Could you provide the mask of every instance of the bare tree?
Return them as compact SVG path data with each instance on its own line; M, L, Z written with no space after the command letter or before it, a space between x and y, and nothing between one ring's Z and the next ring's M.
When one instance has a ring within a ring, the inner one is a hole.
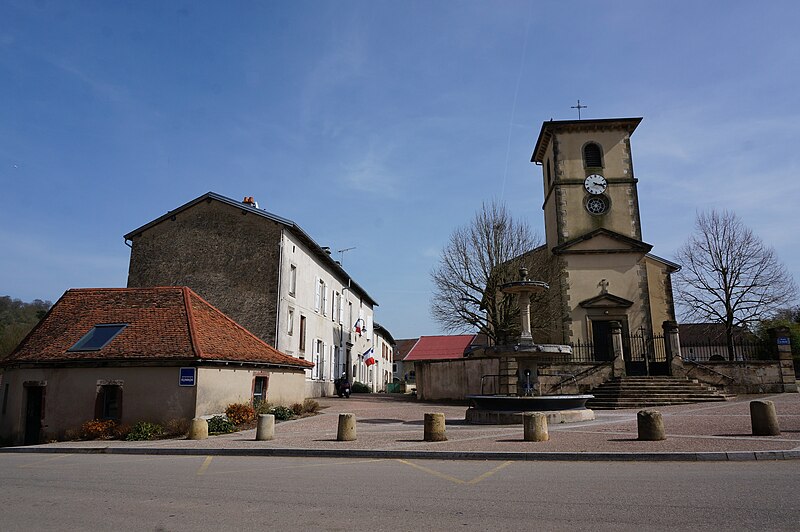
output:
M719 212L713 211L697 215L695 226L695 232L678 251L676 257L682 268L676 278L677 299L683 318L721 323L725 328L729 359L734 360L733 336L735 327L750 328L762 318L791 303L798 291L790 274L778 260L773 249L767 246L747 228L735 214L727 211Z
M528 225L515 220L502 203L495 201L483 204L470 223L457 229L453 232L447 245L443 250L437 266L431 274L435 287L431 308L432 317L449 332L479 331L485 333L496 343L503 343L518 332L518 309L512 298L498 295L498 289L501 284L518 278L517 272L522 256L533 249L539 243L539 239Z

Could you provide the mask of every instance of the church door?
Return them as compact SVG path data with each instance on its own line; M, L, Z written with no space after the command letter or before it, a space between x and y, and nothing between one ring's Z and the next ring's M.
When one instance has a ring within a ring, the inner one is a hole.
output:
M592 320L592 341L594 348L594 357L596 361L609 361L613 360L613 353L610 324L610 321Z

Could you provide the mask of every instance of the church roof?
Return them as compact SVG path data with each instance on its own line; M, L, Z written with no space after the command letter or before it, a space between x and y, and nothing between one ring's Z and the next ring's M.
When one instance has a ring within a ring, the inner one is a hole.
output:
M606 129L623 129L627 130L629 135L632 134L643 118L637 117L635 118L623 118L591 119L556 121L551 120L543 123L541 130L532 154L531 162L542 163L544 159L544 155L553 135L558 132L573 131L586 131Z
M3 360L3 365L29 364L83 365L88 364L163 365L209 362L232 362L245 364L302 368L314 367L312 363L279 352L224 314L187 287L156 287L152 288L118 288L72 289L67 291L13 353Z

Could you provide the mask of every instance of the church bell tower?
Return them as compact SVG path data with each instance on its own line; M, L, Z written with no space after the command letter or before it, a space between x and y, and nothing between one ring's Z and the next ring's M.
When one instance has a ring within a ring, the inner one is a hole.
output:
M660 333L662 322L675 319L669 275L679 266L650 254L651 245L643 241L636 179L634 172L630 138L643 118L611 118L543 122L531 161L542 167L546 245L538 252L547 254L559 263L560 317L561 342L586 342L593 345L597 361L610 356L607 339L612 322L620 322L624 335Z
M642 237L637 190L631 154L630 137L642 119L638 118L552 121L543 124L531 161L542 165L544 193L545 230L549 250L601 227L641 242Z

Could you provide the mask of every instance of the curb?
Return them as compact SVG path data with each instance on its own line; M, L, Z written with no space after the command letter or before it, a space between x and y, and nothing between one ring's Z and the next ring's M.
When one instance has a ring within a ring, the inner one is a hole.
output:
M134 455L216 456L310 457L335 458L418 459L441 460L533 461L632 461L652 462L657 461L670 462L683 461L687 462L793 460L800 459L800 450L774 451L693 452L637 453L624 453L602 452L591 453L563 452L518 452L375 450L314 449L274 448L252 449L125 448L105 446L106 447L13 447L0 449L0 453L31 454L99 454Z

